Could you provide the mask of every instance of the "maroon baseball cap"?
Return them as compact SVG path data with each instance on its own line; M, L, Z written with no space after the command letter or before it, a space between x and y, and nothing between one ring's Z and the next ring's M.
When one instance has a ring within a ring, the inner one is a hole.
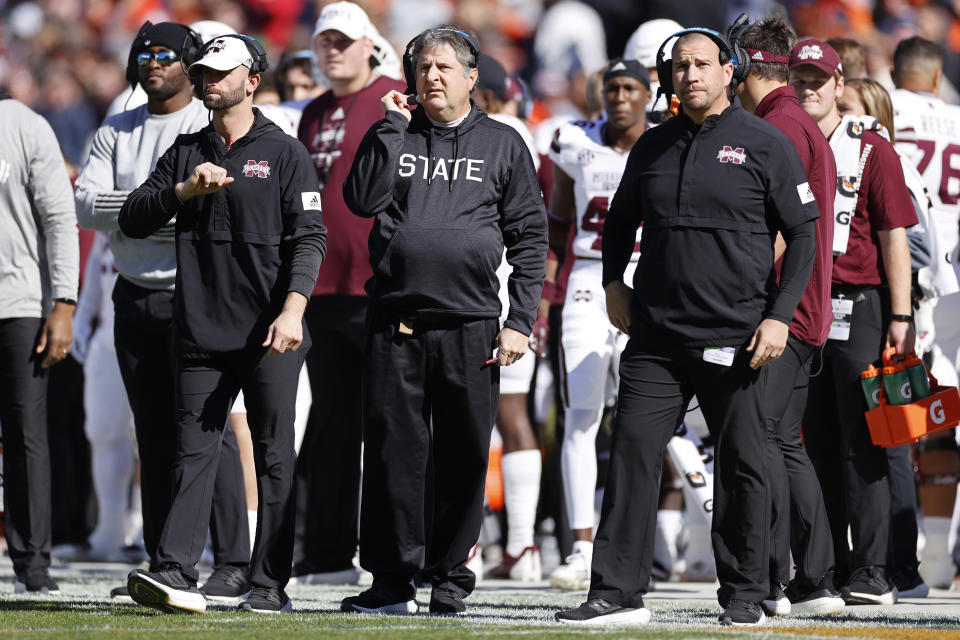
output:
M812 65L831 75L838 72L842 73L842 66L840 57L834 48L824 42L812 39L797 42L791 52L788 66L791 70L797 67L808 64Z

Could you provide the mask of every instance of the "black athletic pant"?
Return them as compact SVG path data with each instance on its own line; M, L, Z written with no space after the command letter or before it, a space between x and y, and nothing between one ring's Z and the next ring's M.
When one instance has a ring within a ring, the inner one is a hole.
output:
M817 348L791 337L781 357L765 366L768 370L766 419L767 429L767 452L773 500L770 585L786 585L790 579L790 549L796 562L796 582L808 588L818 586L834 565L833 545L823 497L817 475L804 447L801 427L808 394L811 368Z
M37 356L34 351L43 321L39 318L0 318L0 427L3 447L4 533L16 575L21 577L33 570L42 570L50 567L51 527L51 477L46 408L47 374L39 365L43 356Z
M294 558L294 575L301 575L350 569L357 548L360 489L362 429L361 418L361 377L367 298L350 296L319 296L312 299L305 316L313 344L306 361L313 399L297 463L297 531Z
M499 369L483 364L491 355L499 325L497 318L432 325L414 325L413 335L400 335L396 318L380 316L371 308L363 375L364 461L360 532L360 562L374 577L374 583L407 600L415 595L413 578L420 570L436 586L444 585L466 595L473 591L477 577L465 566L469 552L479 536L490 439L498 405ZM428 466L433 468L434 481L427 483ZM431 523L430 535L426 530L426 521ZM432 505L432 517L425 511Z
M874 288L846 289L847 298L854 300L850 334L847 341L828 340L823 351L823 371L812 380L803 423L805 444L820 481L832 533L838 583L842 584L853 570L865 566L886 566L888 559L890 515L889 467L885 450L872 444L864 415L867 408L859 375L869 364L878 360L884 346L886 325L883 320L887 306L881 299L881 292ZM848 544L847 529L849 523L853 548Z
M206 537L206 527L214 498L214 488L224 432L229 412L238 393L242 387L252 437L259 493L257 536L250 561L249 577L253 586L283 589L289 580L292 564L295 514L294 473L295 458L294 443L295 404L299 375L310 341L308 332L304 332L304 341L298 351L269 357L267 349L260 347L213 355L198 361L179 359L175 377L178 439L173 478L173 499L161 536L157 554L158 563L177 563L186 577L196 582L198 575L195 565L201 557Z
M915 571L919 563L917 559L917 542L918 538L916 484L910 453L911 445L903 445L885 449L890 471L889 479L891 498L891 525L890 552L888 564L891 571Z
M590 596L627 607L639 606L648 587L653 556L660 479L665 446L674 433L694 393L716 444L712 538L720 588L720 600L740 599L758 603L767 596L769 585L769 552L770 504L766 459L766 438L763 401L768 373L765 366L756 372L747 366L751 355L738 347L733 365L728 367L703 361L703 348L683 348L631 337L621 357L619 394L610 463L599 528L595 539Z
M115 314L115 344L121 373L134 418L141 469L141 491L145 550L151 560L151 568L156 569L157 546L171 503L172 476L177 444L177 431L174 393L172 320L174 291L170 290L152 290L137 286L120 276L113 292ZM204 519L211 524L214 556L216 565L247 563L250 552L249 528L246 523L246 504L241 464L235 437L229 430L219 464L217 506L213 518Z

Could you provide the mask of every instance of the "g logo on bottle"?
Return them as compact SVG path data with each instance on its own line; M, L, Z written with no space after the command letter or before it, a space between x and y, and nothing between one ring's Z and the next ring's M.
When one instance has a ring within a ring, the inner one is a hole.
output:
M911 398L912 394L911 387L909 382L904 382L899 389L900 396L904 399Z
M937 400L932 403L929 409L930 416L935 424L941 424L945 422L946 418L942 405L942 400Z

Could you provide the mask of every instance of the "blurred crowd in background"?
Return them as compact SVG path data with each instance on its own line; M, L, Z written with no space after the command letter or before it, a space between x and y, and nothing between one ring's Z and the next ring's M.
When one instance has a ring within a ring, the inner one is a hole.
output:
M584 75L620 55L630 34L640 23L655 18L672 18L684 26L703 26L723 31L741 11L757 16L785 12L795 26L798 36L825 39L837 36L853 38L868 45L868 74L885 84L890 84L888 69L896 42L915 34L941 44L946 54L945 74L953 85L960 85L960 0L695 0L689 3L666 0L359 0L383 36L400 52L407 41L426 27L452 22L475 31L486 52L527 81L536 100L532 122L555 114L581 117ZM124 70L129 46L143 21L190 23L203 19L215 19L259 38L266 46L274 68L285 53L310 50L313 25L325 0L0 0L0 88L44 115L54 128L68 162L77 169L85 158L87 142L114 98L125 88ZM947 89L944 98L956 103L956 93Z

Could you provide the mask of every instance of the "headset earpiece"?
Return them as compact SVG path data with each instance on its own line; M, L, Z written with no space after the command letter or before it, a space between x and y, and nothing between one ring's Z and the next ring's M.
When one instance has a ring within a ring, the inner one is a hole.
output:
M674 88L672 82L672 58L664 59L666 45L674 39L687 34L695 33L703 35L711 39L720 48L720 59L721 63L732 62L734 66L734 81L738 81L737 74L739 62L733 46L725 36L714 30L705 28L688 28L675 33L665 39L658 50L656 58L656 67L658 72L660 87L656 98L659 99L660 95L665 95L669 103L670 96L674 94Z
M750 26L749 19L746 13L741 13L737 19L730 27L727 32L726 37L732 48L732 61L734 65L733 81L734 85L741 83L746 80L750 73L751 63L750 57L742 46L739 41L744 31Z
M126 80L131 86L134 89L139 82L139 77L137 61L137 57L139 53L146 35L154 25L148 19L140 28L132 44L128 55L128 59L126 71Z

